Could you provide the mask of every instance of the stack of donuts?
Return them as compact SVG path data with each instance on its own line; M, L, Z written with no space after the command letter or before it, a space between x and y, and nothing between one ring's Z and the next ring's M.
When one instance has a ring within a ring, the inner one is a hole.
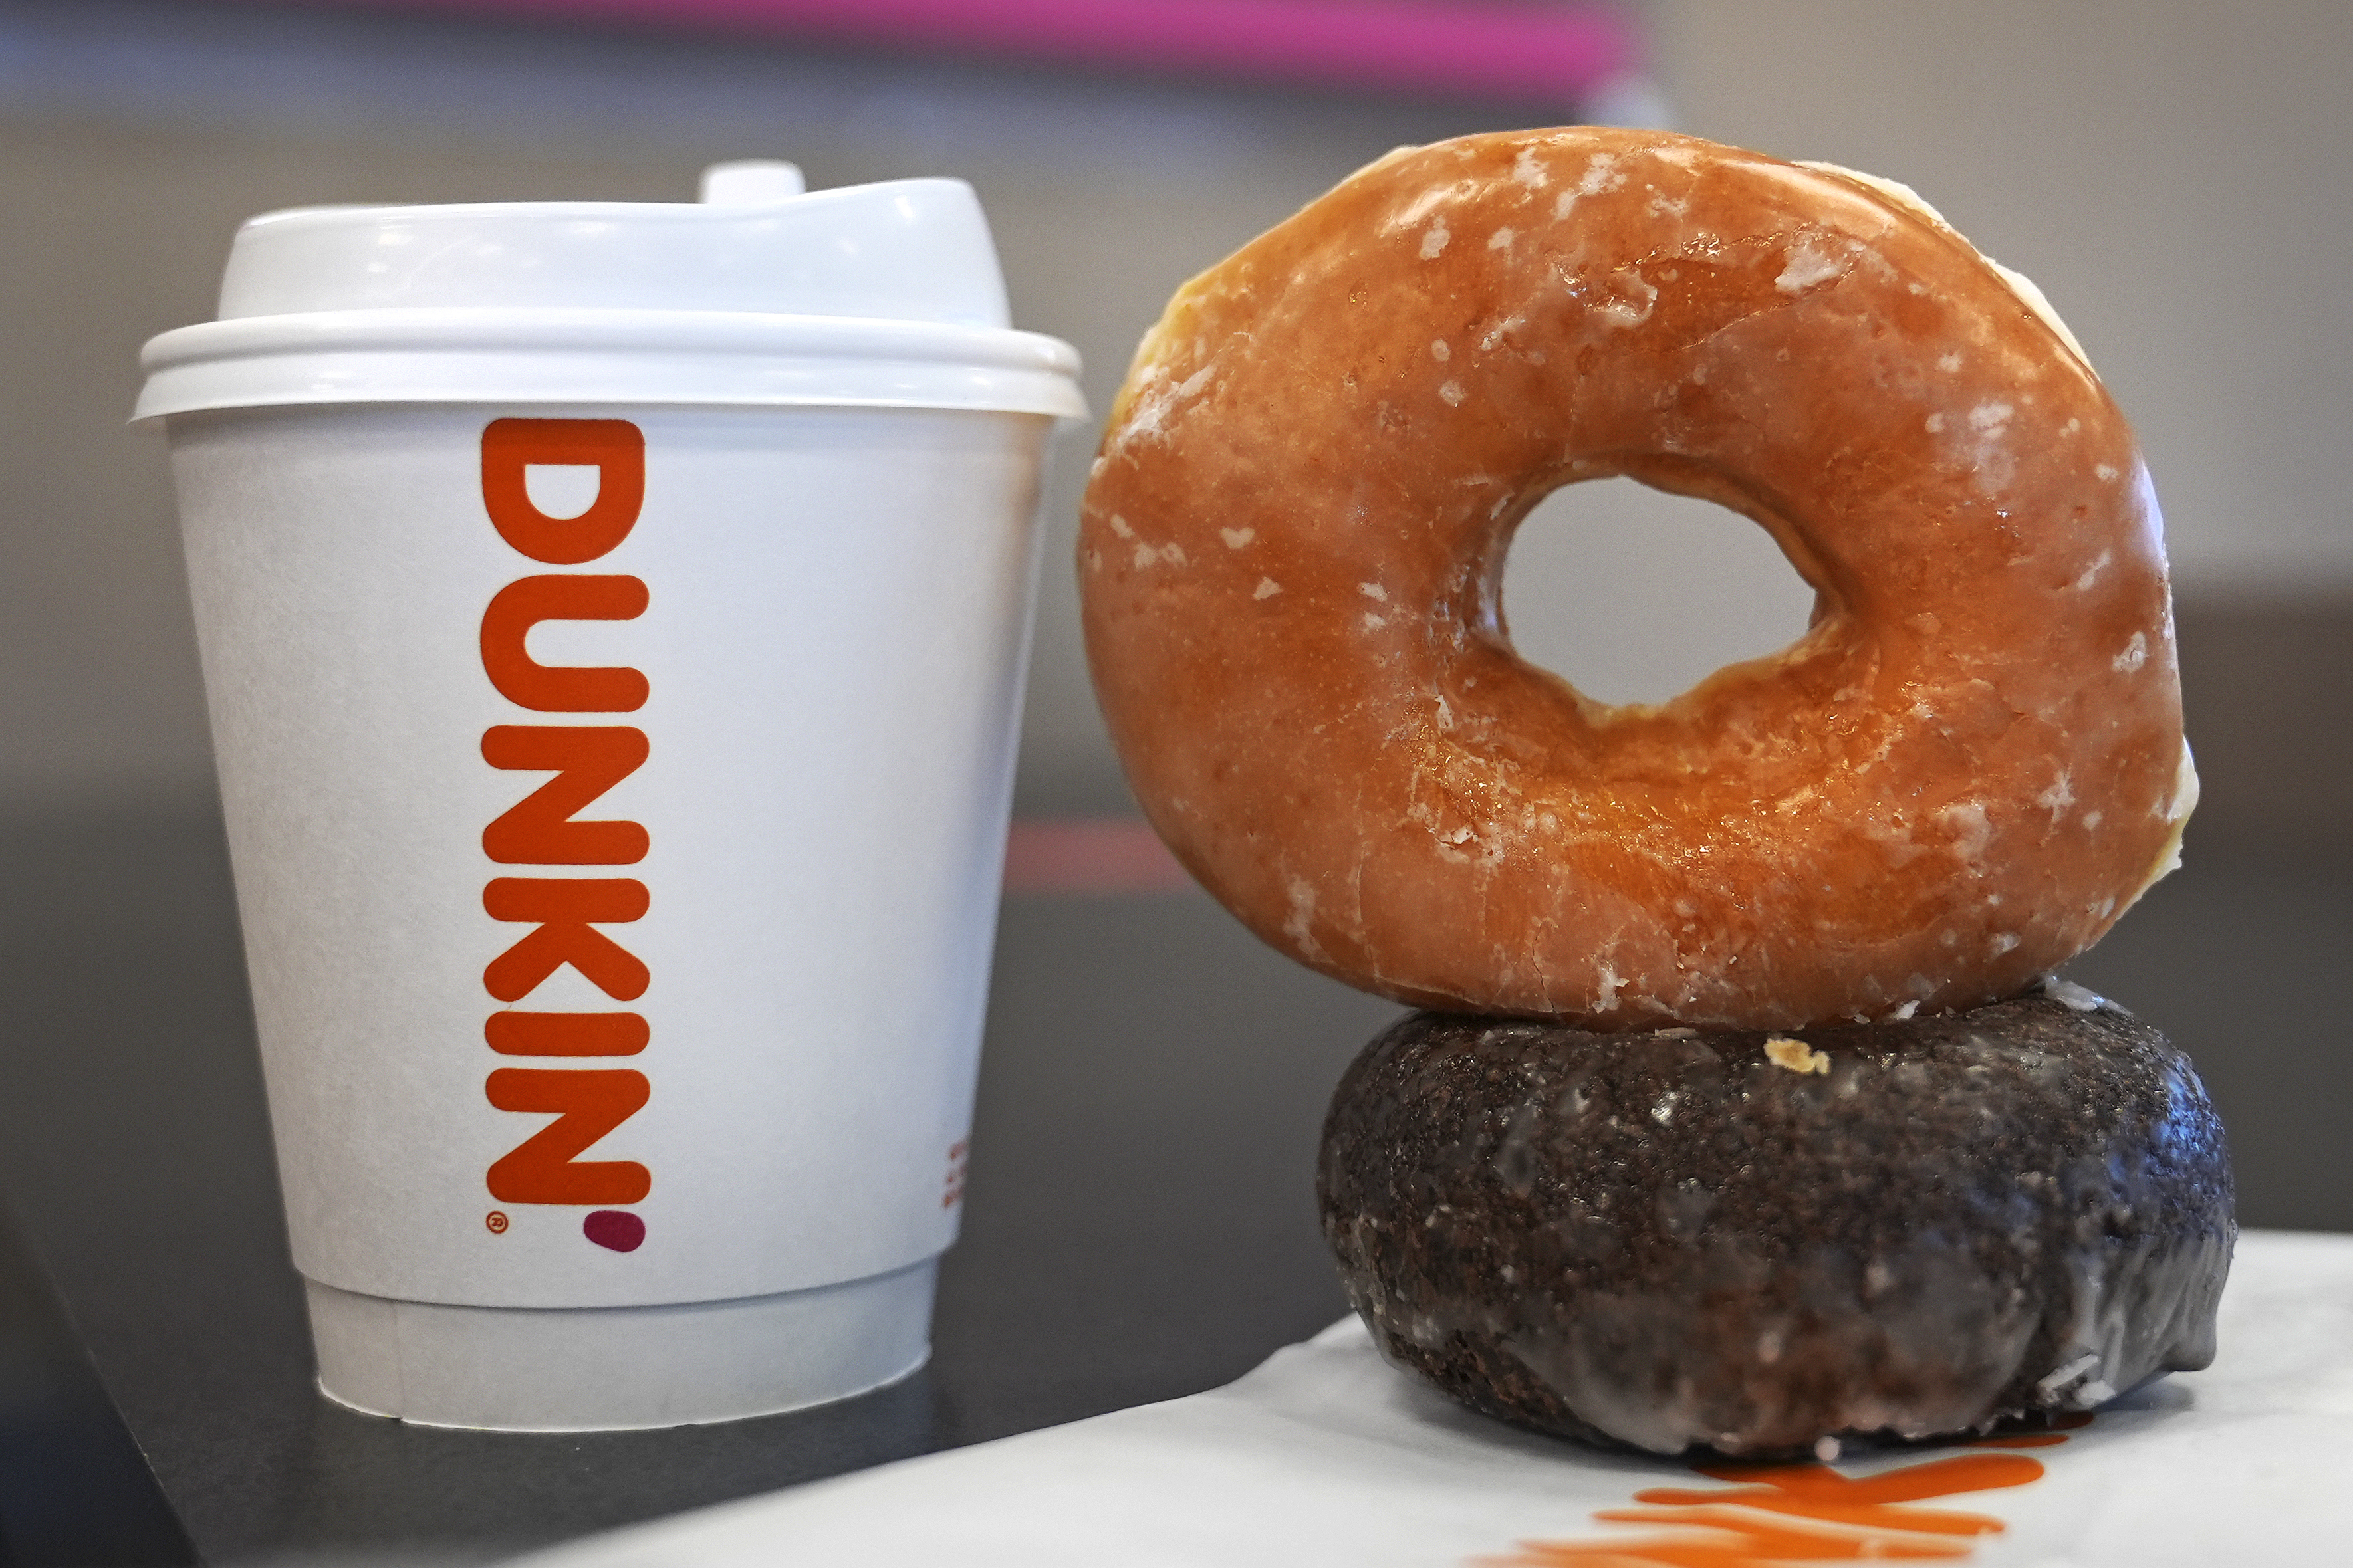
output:
M1141 346L1089 481L1077 562L1096 689L1139 804L1183 864L1260 936L1303 964L1419 1008L1367 1047L1335 1096L1318 1182L1324 1224L1352 1299L1388 1356L1476 1407L1527 1426L1662 1452L1799 1453L1872 1434L1916 1438L2100 1402L2164 1370L2204 1365L2234 1233L2222 1131L2187 1059L2127 1012L2049 975L2097 939L2177 858L2196 789L2182 726L2160 518L2134 437L2078 345L2030 282L1991 262L1903 186L1664 133L1580 128L1482 136L1391 153L1183 288ZM1601 705L1513 652L1500 588L1514 529L1555 488L1613 475L1720 503L1764 526L1818 596L1805 636L1658 705Z

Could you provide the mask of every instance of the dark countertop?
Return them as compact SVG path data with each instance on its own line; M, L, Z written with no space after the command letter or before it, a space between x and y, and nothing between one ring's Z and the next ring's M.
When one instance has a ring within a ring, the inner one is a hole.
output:
M314 1394L300 1292L287 1262L223 844L211 812L92 808L0 821L0 1178L19 1227L13 1245L0 1214L0 1564L185 1562L322 1556L487 1557L602 1527L1216 1385L1344 1310L1312 1217L1311 1164L1324 1098L1344 1063L1397 1009L1309 974L1271 953L1200 895L1009 900L1002 922L964 1238L944 1265L932 1365L895 1388L815 1412L670 1431L549 1437L431 1430L352 1414ZM2198 1058L2233 1134L2246 1224L2353 1230L2353 1196L2329 1155L2353 1097L2353 1042L2328 985L2353 936L2353 900L2340 868L2201 854L2193 833L2190 868L2158 888L2109 941L2069 972L2155 1021Z
M288 1262L223 844L209 816L95 812L13 823L1 839L0 1183L16 1202L24 1234L185 1532L206 1561L353 1552L483 1557L637 1519L1216 1385L1345 1310L1315 1233L1309 1182L1323 1101L1345 1061L1397 1009L1304 973L1265 950L1201 896L1011 900L1005 910L963 1240L945 1261L931 1366L879 1394L813 1412L673 1431L554 1436L438 1431L357 1415L315 1395L300 1289ZM111 1561L170 1561L168 1531L144 1549Z

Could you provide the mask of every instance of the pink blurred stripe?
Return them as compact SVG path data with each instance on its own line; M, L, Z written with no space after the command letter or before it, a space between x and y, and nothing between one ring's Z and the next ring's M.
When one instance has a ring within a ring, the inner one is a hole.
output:
M372 0L376 8L433 9L559 20L625 21L936 47L964 47L1035 58L1358 87L1376 86L1541 100L1570 100L1636 69L1642 63L1635 32L1623 13L1609 4L1535 4L1505 0Z
M1004 889L1009 894L1099 894L1168 892L1194 888L1193 880L1145 821L1133 817L1018 818L1012 825L1005 864Z

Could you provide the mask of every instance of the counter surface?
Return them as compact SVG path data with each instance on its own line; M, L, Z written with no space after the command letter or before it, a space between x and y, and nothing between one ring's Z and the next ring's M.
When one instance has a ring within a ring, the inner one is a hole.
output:
M931 1366L892 1389L810 1413L670 1431L550 1436L428 1430L349 1413L315 1394L299 1288L287 1259L225 852L209 814L92 809L0 821L0 1181L18 1229L0 1238L0 1563L216 1562L333 1555L484 1559L593 1530L1216 1385L1345 1310L1314 1224L1311 1169L1324 1101L1344 1064L1397 1009L1312 975L1270 952L1199 894L1009 899L1002 920L963 1240L944 1264ZM2343 874L2327 868L2200 864L2193 840L2191 869L2163 885L2071 976L2126 1001L2197 1056L2233 1133L2246 1223L2353 1230L2353 1194L2326 1168L2326 1152L2353 1096L2347 1025L2297 977L2334 972L2353 934Z

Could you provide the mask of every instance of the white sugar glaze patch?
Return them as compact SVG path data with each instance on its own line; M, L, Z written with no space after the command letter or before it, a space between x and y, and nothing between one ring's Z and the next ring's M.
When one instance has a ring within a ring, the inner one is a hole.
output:
M2087 374L2091 371L2089 357L2072 331L2056 311L2040 288L2022 273L1987 258L1989 263L2037 317L2059 337Z
M1629 330L1640 326L1650 319L1659 297L1659 289L1636 274L1615 280L1620 292L1595 306L1593 312L1610 327Z
M1384 224L1382 233L1391 235L1414 226L1443 202L1464 195L1464 186L1441 184L1424 190Z
M2167 820L2179 822L2188 818L2200 797L2200 786L2190 749L2185 740L2179 760L2174 788L2166 810Z
M1786 294L1800 294L1842 276L1846 268L1840 258L1803 242L1789 252L1784 267L1775 280L1776 288Z
M1962 237L1945 216L1908 186L1894 181L1822 161L1800 161L1800 166L1850 180L1871 189L1898 206ZM2030 278L1979 253L2024 305L2062 340L2087 373L2092 370L2089 355L2039 287Z
M1318 900L1315 887L1304 878L1293 874L1285 880L1289 911L1282 929L1303 952L1317 957L1324 957L1324 951L1313 934L1312 925Z
M1801 160L1799 166L1851 180L1872 189L1899 207L1948 232L1957 233L1939 211L1922 198L1910 187L1901 183L1823 161Z
M2052 825L2056 826L2074 801L2067 771L2062 768L2053 784L2036 798L2035 804L2052 813Z
M1965 800L1949 805L1937 812L1937 819L1953 836L1951 847L1954 855L1965 863L1975 863L1981 858L1992 837L1992 826L1984 803Z
M1136 441L1151 438L1166 438L1167 426L1184 405L1199 395L1208 387L1215 372L1214 364L1205 365L1178 384L1167 384L1167 373L1157 365L1145 373L1144 386L1134 400L1127 416L1113 433L1106 450L1115 452Z
M1567 217L1580 197L1597 195L1623 185L1628 177L1617 169L1619 159L1612 153L1596 153L1591 158L1585 172L1574 187L1556 197L1553 210L1554 220L1557 222Z

